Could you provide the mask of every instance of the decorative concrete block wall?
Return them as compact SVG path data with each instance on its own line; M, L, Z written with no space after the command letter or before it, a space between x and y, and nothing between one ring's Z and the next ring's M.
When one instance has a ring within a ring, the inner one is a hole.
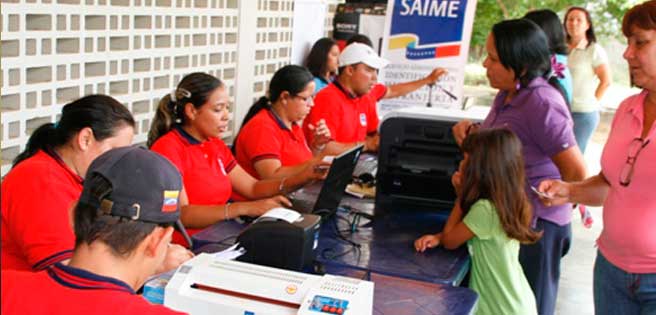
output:
M285 1L258 1L256 31L255 56L253 65L255 78L252 91L253 95L253 101L257 98L261 96L266 92L269 82L275 71L290 62L292 38L293 0Z
M9 171L11 160L23 149L32 131L45 122L55 122L64 104L87 94L100 93L111 95L127 106L133 113L137 122L136 144L144 142L160 97L171 91L185 74L198 71L211 73L225 82L234 101L232 126L225 136L230 138L253 101L265 93L268 81L275 70L290 62L294 0L3 0L0 26L2 31L0 85L2 90L1 105L2 175ZM332 15L339 0L326 1L330 13L326 20L327 34L332 28Z

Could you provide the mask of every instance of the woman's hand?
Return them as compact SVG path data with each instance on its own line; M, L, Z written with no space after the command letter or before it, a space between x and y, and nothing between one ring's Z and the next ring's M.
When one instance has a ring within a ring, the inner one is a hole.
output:
M462 120L454 125L452 128L452 132L454 136L456 143L461 147L462 143L468 134L469 133L475 128L477 129L476 125L471 121L469 120Z
M440 243L441 236L441 232L436 234L431 234L425 235L416 240L414 243L415 248L417 252L424 252L426 249L433 248L437 247Z
M325 148L326 144L332 140L330 130L327 126L324 119L320 119L315 125L311 124L308 124L308 128L313 131L313 136L311 142L311 148L317 151L321 151Z
M570 202L571 184L560 180L548 179L540 183L537 189L539 192L544 193L539 195L541 200L544 205L548 206L552 206L561 205Z
M176 244L168 244L167 250L165 258L163 262L156 271L156 273L161 273L169 271L174 269L193 257L195 257L193 253L180 245Z
M286 197L281 195L277 195L272 197L250 202L246 207L246 211L245 215L252 217L258 217L265 213L271 209L280 207L291 208L292 204Z

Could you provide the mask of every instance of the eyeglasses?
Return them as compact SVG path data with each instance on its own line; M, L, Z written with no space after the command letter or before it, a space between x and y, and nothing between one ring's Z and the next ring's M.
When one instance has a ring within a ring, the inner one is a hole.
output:
M305 97L300 95L293 95L294 98L298 98L302 100L306 103L312 105L314 104L313 98L314 98L313 96L309 96Z
M629 153L625 164L620 174L620 184L625 187L629 185L631 181L634 170L634 165L637 158L639 154L645 146L650 143L650 140L646 140L641 138L636 138L629 144Z

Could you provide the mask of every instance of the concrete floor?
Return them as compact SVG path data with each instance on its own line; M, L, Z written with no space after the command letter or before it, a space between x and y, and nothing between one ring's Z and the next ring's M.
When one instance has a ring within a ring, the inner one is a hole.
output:
M597 251L595 242L602 229L602 209L589 207L594 219L594 224L590 229L584 228L577 210L574 214L572 224L573 239L570 251L563 259L561 263L561 277L556 310L556 314L569 315L589 315L594 314L592 283L593 266ZM613 113L603 113L600 124L587 147L585 157L589 174L597 174L600 169L599 163L602 150L606 140Z

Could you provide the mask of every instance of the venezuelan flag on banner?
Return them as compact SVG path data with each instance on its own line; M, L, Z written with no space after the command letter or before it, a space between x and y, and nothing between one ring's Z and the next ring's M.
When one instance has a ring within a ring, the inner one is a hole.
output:
M449 69L449 75L439 83L440 87L449 91L458 98L455 100L436 89L431 94L431 100L428 99L428 88L423 88L402 98L381 101L379 113L383 114L391 110L412 106L425 106L428 101L437 107L459 107L462 101L462 87L464 83L464 69L466 64L476 4L476 0L390 0L388 3L383 44L381 55L392 62L381 73L380 80L387 84L393 84L422 78L437 66Z

